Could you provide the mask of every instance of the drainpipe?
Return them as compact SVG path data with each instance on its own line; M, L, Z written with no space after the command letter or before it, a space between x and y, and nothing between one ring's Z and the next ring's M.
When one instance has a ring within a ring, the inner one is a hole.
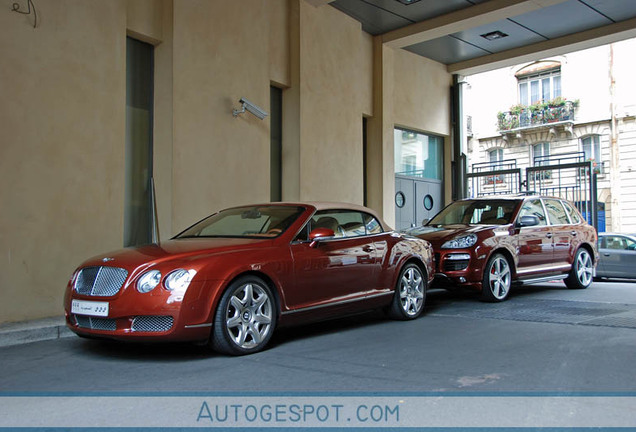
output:
M621 190L620 167L620 160L618 136L618 126L617 122L614 68L614 47L611 43L609 46L609 53L610 113L611 117L610 122L610 184L611 206L611 230L615 232L621 232L622 225L621 216L620 196Z

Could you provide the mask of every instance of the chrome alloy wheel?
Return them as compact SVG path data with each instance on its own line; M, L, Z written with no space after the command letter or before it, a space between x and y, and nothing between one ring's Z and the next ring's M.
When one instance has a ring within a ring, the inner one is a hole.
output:
M422 308L424 301L424 286L423 277L419 269L415 266L410 266L402 275L399 288L400 301L402 308L407 315L412 317L418 315Z
M496 255L487 269L488 273L487 278L488 288L496 300L504 300L508 294L511 284L511 271L507 260L502 255Z
M594 268L590 254L585 249L581 249L581 250L577 255L575 265L576 276L581 286L588 286L592 281Z
M254 283L246 283L237 287L232 293L228 304L225 318L225 322L228 335L234 344L243 349L252 349L258 347L269 335L272 330L272 317L274 312L272 299L264 288Z

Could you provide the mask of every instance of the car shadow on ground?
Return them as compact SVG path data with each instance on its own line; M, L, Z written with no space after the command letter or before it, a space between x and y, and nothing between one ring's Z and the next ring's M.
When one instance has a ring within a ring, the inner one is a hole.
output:
M389 320L386 314L381 310L373 310L344 317L311 323L277 329L270 342L270 347L278 346L295 340L312 338L335 333L342 332L352 331L362 327L369 327L381 324Z
M215 357L227 357L216 353L205 344L159 342L155 343L133 342L125 342L109 340L76 338L75 347L84 354L102 358L133 360L148 362L180 362L198 360L203 360ZM374 310L349 316L314 323L282 328L277 329L269 343L267 350L275 348L297 340L309 339L335 333L353 331L360 328L381 325L390 320L382 310ZM480 302L479 293L468 291L452 291L434 288L427 292L424 314L417 319L426 319L426 315L443 312L445 308L453 304L460 303ZM548 284L520 286L513 288L507 301L541 292L568 289L561 283L546 283Z
M208 359L215 357L231 357L216 353L206 344L157 342L130 342L101 339L76 338L74 346L83 353L81 354L102 358L109 358L121 360L136 360L146 362L176 362ZM319 322L277 329L271 339L266 350L273 349L295 340L313 338L332 333L354 330L358 328L378 325L390 319L381 311L371 311L355 315Z
M482 302L480 293L476 291L465 288L455 288L450 290L442 288L431 288L427 294L426 307L424 313L430 313L443 312L444 308L457 303L469 303L476 302L482 304L489 304L495 307L500 303L494 302L495 303ZM535 295L539 293L557 291L568 291L568 289L561 281L556 281L539 284L534 284L513 286L507 298L503 303L509 302L513 302L517 299Z
M192 343L177 343L161 342L153 343L125 342L108 340L92 339L77 339L77 349L81 351L83 355L121 360L137 360L143 362L171 362L190 361L200 359L206 359L212 356L216 355L211 349L206 346Z
M631 279L611 278L595 278L594 282L610 283L614 282L615 283L625 283L636 284L636 279Z

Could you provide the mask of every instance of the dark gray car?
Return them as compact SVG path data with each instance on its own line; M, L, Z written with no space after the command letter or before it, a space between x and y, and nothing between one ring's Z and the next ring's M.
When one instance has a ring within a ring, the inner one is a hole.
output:
M598 238L598 247L600 256L596 272L596 278L627 278L636 279L636 236L628 234L608 233L599 233Z

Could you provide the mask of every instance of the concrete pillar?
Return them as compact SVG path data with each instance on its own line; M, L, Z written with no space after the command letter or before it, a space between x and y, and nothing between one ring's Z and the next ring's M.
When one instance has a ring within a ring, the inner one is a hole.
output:
M394 167L394 153L393 132L394 128L393 111L393 84L394 80L393 59L393 49L383 46L381 37L375 37L373 43L374 54L373 63L373 116L368 121L367 162L367 205L381 214L387 223L391 226L395 226L395 211L394 198L395 190Z

